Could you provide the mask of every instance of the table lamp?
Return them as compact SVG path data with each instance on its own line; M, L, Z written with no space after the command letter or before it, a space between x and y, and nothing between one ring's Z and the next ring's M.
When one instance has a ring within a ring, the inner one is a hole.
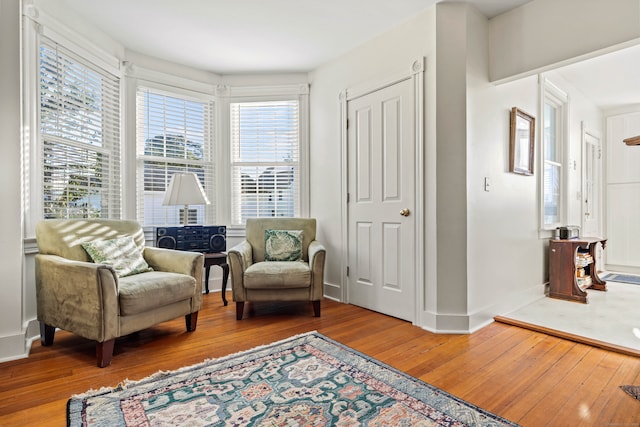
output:
M205 205L210 203L204 191L196 174L194 173L177 173L172 176L169 186L167 190L162 204L166 206L177 205L184 205L183 225L188 226L188 205Z

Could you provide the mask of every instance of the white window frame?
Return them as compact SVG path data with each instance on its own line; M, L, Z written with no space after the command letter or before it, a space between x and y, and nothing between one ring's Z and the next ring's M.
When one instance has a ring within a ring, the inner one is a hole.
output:
M540 148L540 207L540 238L548 238L553 236L553 231L559 226L566 225L567 216L569 169L568 161L569 135L569 95L544 77L540 75L540 118L539 122ZM559 221L551 223L545 223L545 166L549 163L560 168L559 205ZM556 131L555 135L556 151L560 157L556 162L546 160L544 127L546 119L545 112L547 103L556 109Z
M205 132L206 133L203 150L203 159L199 161L187 161L180 159L163 158L169 163L175 163L189 165L203 166L205 179L203 186L210 203L209 205L198 207L193 206L188 209L202 209L204 213L202 217L202 222L198 221L198 225L213 225L216 221L217 191L216 193L217 183L216 172L217 166L220 162L216 152L218 106L215 97L205 93L149 81L141 80L136 80L135 87L135 101L137 106L137 94L139 89L148 89L156 93L172 97L210 104L212 110L209 127ZM144 161L161 159L148 156L140 152L140 148L144 141L140 141L144 136L138 134L139 116L136 108L135 120L136 136L136 148L135 152L136 166L136 219L146 228L160 226L180 226L177 216L176 221L156 224L145 224L144 219L144 198ZM180 207L168 207L175 210Z
M245 224L234 224L232 220L232 184L230 118L230 107L231 103L277 101L297 99L299 103L299 181L299 217L305 217L309 215L309 160L308 156L309 150L309 109L308 102L309 87L305 84L299 85L268 86L252 87L222 87L218 89L225 101L220 105L221 119L224 129L224 147L222 155L230 161L220 163L219 186L219 194L227 201L222 208L222 216L228 226L228 230L244 230Z
M24 131L22 136L24 199L23 205L25 238L29 240L35 236L35 225L43 218L44 210L42 179L42 158L40 123L40 63L39 52L42 35L61 45L94 66L99 68L120 80L120 94L123 84L119 60L86 40L74 32L65 27L42 11L32 5L25 5L23 10L22 41L23 56L22 63L22 108ZM122 113L120 109L119 151L119 162L123 163L122 150ZM111 218L117 218L123 216L123 208L121 204L116 212L109 213ZM122 167L114 180L113 185L120 186L122 179ZM122 192L120 188L119 195L122 200Z

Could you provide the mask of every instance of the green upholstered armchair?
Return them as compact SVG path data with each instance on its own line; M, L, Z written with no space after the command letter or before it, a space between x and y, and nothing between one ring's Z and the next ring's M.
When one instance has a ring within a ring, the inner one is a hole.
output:
M71 220L44 220L37 224L36 235L39 251L35 260L37 304L37 314L41 329L41 344L47 346L53 343L55 329L60 328L96 342L97 366L104 367L110 365L116 338L180 316L185 316L187 331L195 331L197 322L197 316L202 304L202 284L203 254L178 251L144 246L144 236L140 225L134 221L94 219L75 219ZM109 241L128 241L138 257L142 254L146 266L154 270L131 275L126 275L109 263L95 263L81 244Z
M320 303L323 296L323 279L326 250L316 239L316 220L312 218L254 218L246 220L246 239L228 251L229 264L232 281L233 299L236 304L236 318L242 320L245 301L312 301L315 316L320 317ZM265 230L289 230L302 231L300 261L266 261L268 250L265 234Z

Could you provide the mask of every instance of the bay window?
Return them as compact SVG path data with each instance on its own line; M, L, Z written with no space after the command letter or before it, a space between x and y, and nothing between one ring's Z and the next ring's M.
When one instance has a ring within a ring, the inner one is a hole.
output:
M204 95L175 93L148 87L139 87L137 91L137 209L138 221L145 226L181 225L183 215L188 214L189 223L198 224L212 224L215 218L215 193L213 148L215 103ZM181 172L192 172L197 175L211 203L209 205L189 206L189 212L185 213L182 206L162 206L164 196L173 174Z

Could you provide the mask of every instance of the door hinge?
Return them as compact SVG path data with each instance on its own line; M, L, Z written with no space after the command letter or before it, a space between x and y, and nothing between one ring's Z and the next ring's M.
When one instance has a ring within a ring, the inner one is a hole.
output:
M346 202L349 203L350 201L350 193L347 193Z
M348 278L349 274L350 270L349 271L349 266L347 266L346 269L346 275Z
M346 128L349 129L349 126L350 122L348 118L346 121Z

